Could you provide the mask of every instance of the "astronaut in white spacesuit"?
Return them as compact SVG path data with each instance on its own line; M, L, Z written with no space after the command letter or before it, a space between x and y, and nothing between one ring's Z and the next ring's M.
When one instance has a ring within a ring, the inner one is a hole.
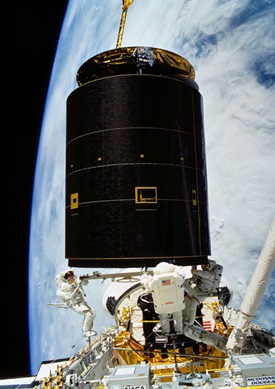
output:
M209 259L207 264L201 266L201 270L193 267L191 271L193 276L189 281L190 288L186 289L187 292L185 298L186 307L183 312L183 332L186 336L199 342L213 346L224 352L226 349L227 338L216 333L215 332L207 331L202 327L195 324L196 314L198 305L202 303L206 298L216 293L219 285L223 269L221 265L216 264L216 262ZM192 296L192 285L195 294Z
M152 293L155 311L159 315L161 332L166 335L171 334L170 325L170 320L173 321L174 330L176 334L182 334L183 327L182 318L182 311L185 307L184 298L184 291L183 287L184 277L176 271L176 267L172 264L161 262L153 269L154 276L149 276L147 275L140 279L141 281L147 291Z
M80 280L75 274L73 270L70 270L61 272L56 276L56 280L58 288L56 293L59 298L71 309L77 313L84 316L82 328L83 336L89 337L95 333L92 331L93 323L96 315L94 309L91 307L89 305L84 298L85 294L83 290L82 286L88 284L88 280Z
M194 293L192 296L192 289L189 288L187 293L185 297L185 302L186 306L183 312L183 319L184 325L191 325L195 322L197 307L207 297L212 293L216 293L216 287L218 287L221 275L222 270L222 266L216 264L216 261L209 259L207 264L201 265L201 270L194 266L191 268L192 277L189 281L189 285L193 285Z

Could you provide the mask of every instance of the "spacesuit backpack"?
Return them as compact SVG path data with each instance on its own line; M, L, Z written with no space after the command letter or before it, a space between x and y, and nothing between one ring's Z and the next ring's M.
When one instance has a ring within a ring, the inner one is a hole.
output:
M178 274L174 270L174 266L170 264L166 263L161 263L156 267L154 271L154 275L151 282L151 286L154 304L156 312L160 314L165 313L172 313L184 309L185 305L184 301L183 278Z

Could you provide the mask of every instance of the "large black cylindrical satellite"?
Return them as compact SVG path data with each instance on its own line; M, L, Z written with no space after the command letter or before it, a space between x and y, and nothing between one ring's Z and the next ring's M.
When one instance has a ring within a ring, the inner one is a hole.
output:
M114 49L94 56L81 66L77 75L78 88L68 97L67 104L66 181L66 254L70 266L83 267L135 267L154 266L162 260L170 260L179 265L193 265L205 263L210 253L207 190L207 180L203 123L202 101L192 65L185 59L171 52L155 48L141 47L127 47Z

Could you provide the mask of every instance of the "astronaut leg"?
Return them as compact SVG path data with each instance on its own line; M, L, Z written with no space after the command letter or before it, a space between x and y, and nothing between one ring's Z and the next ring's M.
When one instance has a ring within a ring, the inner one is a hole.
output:
M183 323L187 323L189 318L189 311L191 299L191 297L187 294L185 297L185 307L182 312L182 317Z
M163 334L169 334L170 332L170 326L169 315L167 314L159 314L159 317L161 326L161 330Z
M83 322L82 329L83 335L84 337L86 333L92 329L94 320L96 315L94 309L84 302L79 302L81 303L77 303L70 307L75 311L75 312L81 315L85 315Z
M198 300L194 298L193 297L190 303L189 312L188 324L193 324L195 322L197 310L198 302Z
M93 327L94 317L95 317L90 310L85 315L83 322L82 329L83 335L84 337L87 333L87 332L91 331L92 327Z
M183 329L182 312L183 311L178 311L173 313L173 319L174 329L177 335L178 334L182 334Z
M201 342L211 346L213 346L222 351L222 352L226 352L226 346L227 338L223 336L213 332L209 332L200 327L196 325L187 325L189 324L185 325L183 330L185 335L190 338L196 340L197 342Z
M184 324L188 324L190 325L194 323L196 316L197 306L199 302L196 298L188 295L186 295L185 300L185 308L182 315L183 315L183 322Z

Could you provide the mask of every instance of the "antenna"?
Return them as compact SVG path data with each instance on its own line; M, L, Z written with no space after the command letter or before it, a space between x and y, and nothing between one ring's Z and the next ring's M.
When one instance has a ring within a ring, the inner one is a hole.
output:
M116 48L120 48L121 47L122 39L123 36L126 19L128 9L131 5L133 2L133 0L122 0L123 5L122 7L122 11L120 23L118 35L117 41Z

